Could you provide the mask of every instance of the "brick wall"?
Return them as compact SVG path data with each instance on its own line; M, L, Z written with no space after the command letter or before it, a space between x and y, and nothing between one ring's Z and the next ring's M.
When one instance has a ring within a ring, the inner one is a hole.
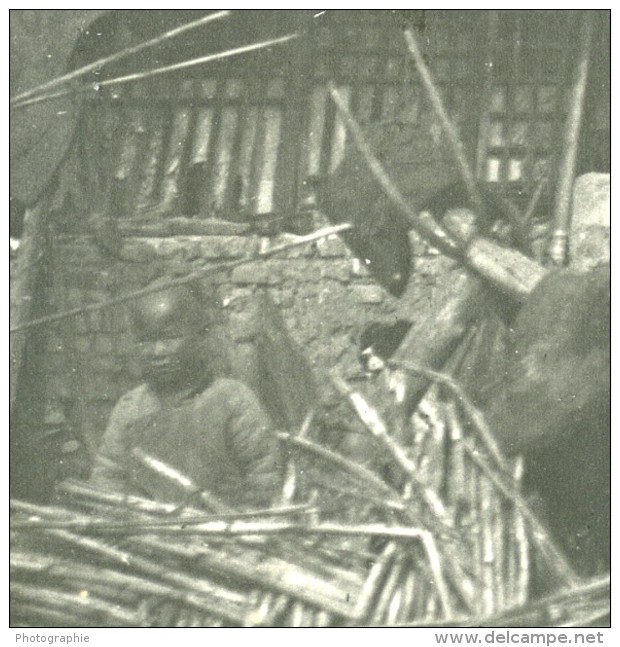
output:
M322 376L327 369L338 365L349 378L359 374L356 343L361 329L369 321L422 316L432 298L438 276L450 263L412 237L415 260L415 268L406 293L399 299L392 297L377 284L351 255L340 239L333 238L289 250L269 259L257 259L211 278L221 302L225 327L219 327L217 347L228 345L235 375L243 377L252 371L255 293L265 287L280 311L290 334L312 366L323 397L330 399L328 381ZM45 383L48 424L64 424L75 429L80 428L97 444L115 400L139 381L128 311L124 304L66 320L49 327L46 352L42 360ZM48 297L51 310L59 311L112 297L142 287L161 274L176 274L238 258L252 258L267 240L252 236L181 236L162 238L124 238L121 260L108 258L88 236L56 238L53 246Z

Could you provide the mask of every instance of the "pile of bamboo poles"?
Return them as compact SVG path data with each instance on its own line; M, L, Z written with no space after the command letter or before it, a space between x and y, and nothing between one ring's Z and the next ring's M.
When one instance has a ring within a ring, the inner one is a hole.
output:
M61 483L57 506L40 506L12 500L11 543L11 624L17 626L274 626L487 625L529 619L536 613L541 624L603 617L608 611L608 585L602 580L584 585L575 579L556 547L518 492L518 465L509 465L496 450L480 416L449 377L425 371L435 383L419 408L427 413L427 430L417 426L413 445L405 448L394 439L376 408L337 375L333 380L368 434L373 437L400 478L387 478L312 440L311 415L299 435L280 433L280 440L288 448L293 469L288 470L281 503L272 509L239 512L212 508L209 497L193 496L175 505L103 492L79 482ZM527 607L532 546L564 588L547 606Z
M319 508L315 503L285 503L281 508L253 512L205 514L205 509L165 504L101 492L81 483L61 484L61 505L44 507L13 501L11 568L12 623L17 625L150 626L277 625L288 626L370 625L445 622L454 617L486 616L525 602L528 572L526 533L520 510L509 504L459 446L458 426L454 424L451 440L454 445L452 487L460 492L458 506L440 495L421 467L422 461L383 434L380 417L368 418L371 406L361 404L361 420L380 438L394 462L408 478L404 488L395 488L375 473L306 438L281 433L281 439L293 454L298 473L311 463L314 474L330 476L311 485L315 494L328 485L339 492L338 509ZM340 383L351 400L360 399ZM289 499L300 498L303 493L289 493ZM468 512L460 510L468 499Z

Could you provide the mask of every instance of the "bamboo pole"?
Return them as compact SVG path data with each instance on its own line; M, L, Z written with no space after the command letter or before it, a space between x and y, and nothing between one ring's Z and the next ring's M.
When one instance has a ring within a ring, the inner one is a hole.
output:
M185 527L214 521L231 520L237 520L249 517L262 517L285 516L296 514L316 514L316 508L308 505L295 505L282 508L269 509L254 511L235 512L187 517L139 521L129 521L122 519L96 517L56 520L58 519L12 520L10 524L10 530L28 530L35 531L39 530L62 529L96 533L100 531L107 533L115 531L127 531L131 529L138 531L158 530L166 527L177 526Z
M572 196L580 134L583 117L591 52L591 44L594 27L594 12L585 9L581 15L578 48L578 61L572 90L563 143L563 150L558 173L558 181L556 189L554 216L554 229L549 242L548 255L554 266L562 266L566 264L568 248L568 237L570 228Z
M405 566L405 561L401 555L397 555L394 563L380 591L372 616L372 625L380 624L389 613L395 598L399 592L399 586L401 583Z
M426 552L430 570L433 576L437 594L442 606L445 615L449 617L453 614L453 610L451 598L447 584L443 575L443 570L439 552L433 535L427 531L423 538L423 544Z
M481 613L483 617L489 615L497 610L497 603L494 576L494 572L497 565L496 561L497 557L493 540L493 496L495 492L487 478L482 478L479 482L479 494L480 518L479 528L481 535L481 546L482 550L481 561L481 582L482 586L481 593L482 604Z
M480 468L482 472L498 490L504 496L514 504L530 526L532 539L550 566L565 583L572 585L579 583L579 579L560 550L556 547L544 525L539 521L515 487L508 483L504 474L491 467L478 450L470 441L464 440L463 444L472 461Z
M170 30L152 39L124 49L119 52L98 59L86 65L71 71L59 77L54 78L11 98L10 105L12 106L41 92L78 78L92 71L96 70L146 49L153 47L184 33L211 22L230 16L230 11L226 10L213 13Z
M429 98L448 140L472 205L477 215L483 214L484 206L477 187L474 175L467 160L463 144L460 140L459 134L454 124L448 115L439 92L432 78L412 30L407 28L405 35L407 46L415 62L421 80L428 94Z
M158 475L174 486L181 492L188 497L197 497L208 509L218 513L233 513L234 509L220 500L216 496L205 490L201 490L191 479L172 466L146 452L139 447L134 447L131 452L131 457L139 463Z
M361 619L363 622L367 622L371 619L372 607L380 588L384 581L390 568L396 559L397 553L397 548L395 542L389 542L385 547L371 569L369 574L359 595L355 609L354 617Z
M167 584L180 588L185 591L184 601L204 611L232 620L238 624L242 623L243 615L241 606L245 598L212 583L205 578L197 579L193 575L171 571L166 566L135 552L136 545L131 544L124 550L108 545L100 540L75 534L66 530L45 530L47 535L76 550L81 550L96 556L123 569L134 569ZM58 514L57 510L13 500L10 506L17 511L49 517ZM143 548L153 544L146 538L139 538L137 546ZM171 545L165 545L169 553L178 552L179 548Z
M446 525L451 526L446 510L441 500L433 490L429 488L421 481L416 465L411 461L402 447L389 433L386 425L375 408L370 405L360 393L356 392L335 372L332 376L332 380L338 392L347 399L365 426L388 452L396 463L414 483L418 489L425 504L438 519L445 521Z
M23 627L44 626L57 627L74 627L97 626L101 624L92 620L92 624L88 624L86 618L75 609L71 608L54 609L47 607L43 607L39 604L27 602L21 602L16 599L10 601L9 612L9 618L10 626L14 628Z
M141 539L142 543L169 555L171 552L180 558L186 557L190 559L197 569L211 575L218 575L229 581L237 581L240 585L249 583L277 591L322 608L339 616L353 618L359 583L337 578L326 579L317 577L316 573L297 566L277 557L254 559L245 551L241 554L231 554L230 550L217 551L210 547L196 546L187 547L177 544L171 545L153 537ZM333 524L332 528L339 535L342 529ZM300 525L295 531L305 532Z
M75 559L55 558L28 550L13 549L10 556L10 570L12 579L17 579L23 573L39 572L51 581L58 580L72 583L78 580L87 584L94 583L106 583L113 586L118 590L126 590L135 592L145 595L153 596L185 602L185 592L141 576L79 562Z
M86 482L71 480L66 480L57 484L58 493L69 498L69 503L73 504L86 502L91 513L92 506L103 505L117 516L129 514L146 516L151 515L169 516L177 514L178 505L174 503L166 503L131 495L120 494L99 489ZM204 511L184 507L180 514L185 515L200 516Z
M367 163L372 174L389 198L407 218L411 227L423 238L448 256L458 259L462 257L462 249L447 235L439 235L437 228L432 227L413 210L389 176L371 148L361 128L352 115L345 100L342 98L333 82L329 82L327 87L333 100L342 116L355 144Z
M215 61L263 49L290 41L298 37L295 32L284 36L207 55L165 66L101 81L94 85L87 85L35 97L14 104L11 108L16 109L68 95L92 91L97 92L103 88L137 81Z
M564 589L524 606L520 605L506 609L487 618L466 619L467 624L462 626L474 626L499 627L504 626L523 627L558 626L557 619L558 613L566 619L574 612L574 608L581 605L590 606L589 615L595 618L599 618L609 613L610 609L610 576L609 574L595 577L576 586ZM552 622L555 615L557 622Z
M17 582L11 582L10 587L11 596L18 599L24 599L30 602L36 602L38 606L57 608L61 607L76 608L87 614L93 614L98 618L103 614L118 622L122 622L126 626L134 626L138 624L135 614L127 611L115 604L87 596L83 596L78 593L71 593L54 589L44 588L39 585L35 586Z
M350 460L324 447L304 438L292 436L290 434L281 432L277 435L281 440L295 448L313 455L339 468L349 475L353 477L366 486L371 488L376 492L395 500L390 503L402 510L403 504L397 500L399 494L395 491L384 481L371 471L361 465Z

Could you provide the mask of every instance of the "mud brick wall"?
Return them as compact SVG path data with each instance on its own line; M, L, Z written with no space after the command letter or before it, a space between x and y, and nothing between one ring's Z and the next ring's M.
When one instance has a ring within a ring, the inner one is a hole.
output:
M356 357L359 332L370 321L422 317L432 298L439 276L451 263L412 237L415 267L406 293L399 299L392 297L377 284L337 237L289 250L268 259L252 259L265 240L254 236L180 236L164 238L125 238L122 250L122 260L111 260L87 237L67 237L55 241L47 297L52 311L59 311L107 299L144 286L161 274L178 274L230 260L247 257L252 261L210 278L220 299L223 324L219 331L230 351L233 373L242 378L251 368L257 291L264 288L278 307L292 338L309 360L324 398L332 397L324 372L337 365L346 376L353 377L360 371ZM46 354L42 359L46 393L47 424L81 428L96 447L115 401L140 381L127 306L120 305L63 321L48 328Z

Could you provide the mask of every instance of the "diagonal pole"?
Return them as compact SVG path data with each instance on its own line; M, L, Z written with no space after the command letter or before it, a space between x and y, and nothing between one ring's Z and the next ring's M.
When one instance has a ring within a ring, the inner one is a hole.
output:
M11 107L41 92L58 86L68 81L81 77L91 71L122 59L148 48L156 46L165 41L203 25L229 16L231 12L227 10L211 14L166 32L157 37L99 59L84 66L25 91L11 99L10 103Z
M219 52L161 67L104 80L95 85L87 84L78 88L63 89L56 92L31 98L11 106L14 110L63 96L93 90L97 91L102 88L136 81L218 60L262 49L287 42L298 37L298 33L292 33L284 36L243 46L236 48Z

